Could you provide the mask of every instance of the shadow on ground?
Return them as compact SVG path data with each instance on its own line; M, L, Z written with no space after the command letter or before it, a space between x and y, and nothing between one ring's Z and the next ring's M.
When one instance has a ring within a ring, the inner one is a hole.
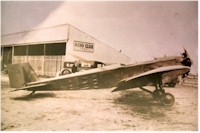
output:
M114 103L117 105L120 105L121 108L125 110L131 114L136 114L134 113L141 114L142 114L143 117L147 119L155 118L159 118L164 117L166 116L166 112L174 110L173 109L173 107L168 107L162 106L159 102L152 98L152 95L151 95L147 93L142 91L137 91L129 90L127 91L122 91L120 95L122 95L121 96L114 99Z
M116 98L115 100L114 98L115 103L128 105L135 106L160 106L160 105L157 101L153 99L151 94L146 93L142 91L137 91L130 90L126 91L123 91L119 94L122 96Z
M22 100L29 101L43 98L55 97L56 95L53 93L34 93L36 94L29 95L25 95L18 97L11 98L11 99L16 100Z

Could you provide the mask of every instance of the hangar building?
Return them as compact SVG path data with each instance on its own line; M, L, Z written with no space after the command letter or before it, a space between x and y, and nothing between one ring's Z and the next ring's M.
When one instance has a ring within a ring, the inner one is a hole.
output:
M64 24L62 25L58 25L56 26L37 29L21 32L3 35L1 37L2 41L1 44L2 68L8 64L12 64L19 63L29 62L37 74L41 76L55 76L57 72L61 70L66 62L74 62L78 60L92 61L96 61L106 63L104 64L119 63L126 64L130 62L131 59L127 56L123 54L115 49L109 46L104 44L91 36L68 24Z

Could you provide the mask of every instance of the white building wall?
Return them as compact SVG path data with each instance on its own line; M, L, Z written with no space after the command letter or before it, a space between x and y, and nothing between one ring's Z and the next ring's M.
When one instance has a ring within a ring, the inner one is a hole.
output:
M79 60L83 60L100 61L106 63L120 63L127 64L130 62L130 58L127 56L121 53L115 49L110 47L109 46L102 43L96 39L81 31L77 29L72 26L69 26L69 33L68 35L69 39L67 43L66 54L66 59L64 60L72 61ZM75 50L74 43L76 41L90 43L92 43L94 47L93 46L93 50L89 51L85 50L79 51Z

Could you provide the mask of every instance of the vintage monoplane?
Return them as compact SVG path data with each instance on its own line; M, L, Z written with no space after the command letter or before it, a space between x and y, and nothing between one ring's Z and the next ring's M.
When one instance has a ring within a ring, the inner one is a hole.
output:
M79 90L92 89L109 88L114 87L112 92L124 90L134 88L138 88L151 94L155 98L160 101L163 105L170 106L174 104L175 100L174 96L170 93L166 93L163 87L164 85L173 86L175 85L178 78L180 75L183 78L189 74L192 62L186 50L179 56L173 56L169 57L155 58L154 60L126 65L120 64L116 64L105 66L100 68L96 68L88 70L69 74L51 78L42 80L40 80L32 68L29 63L18 64L14 64L8 65L8 71L10 83L11 88L18 88L12 91L24 90L32 91L31 95L32 94L37 91L49 91L72 90ZM151 91L145 88L145 86L155 86L155 90Z

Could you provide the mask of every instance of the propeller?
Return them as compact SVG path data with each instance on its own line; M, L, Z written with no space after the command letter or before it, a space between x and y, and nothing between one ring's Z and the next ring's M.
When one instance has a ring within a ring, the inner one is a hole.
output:
M192 61L190 56L186 49L184 47L183 50L184 48L184 53L181 54L183 59L183 61L181 63L185 66L191 67L193 63L193 61Z
M191 59L190 55L189 54L185 48L182 49L184 49L184 53L181 53L182 57L183 60L181 61L182 65L190 67L192 66L193 62ZM183 78L188 75L190 71L189 71L181 76L183 77Z

